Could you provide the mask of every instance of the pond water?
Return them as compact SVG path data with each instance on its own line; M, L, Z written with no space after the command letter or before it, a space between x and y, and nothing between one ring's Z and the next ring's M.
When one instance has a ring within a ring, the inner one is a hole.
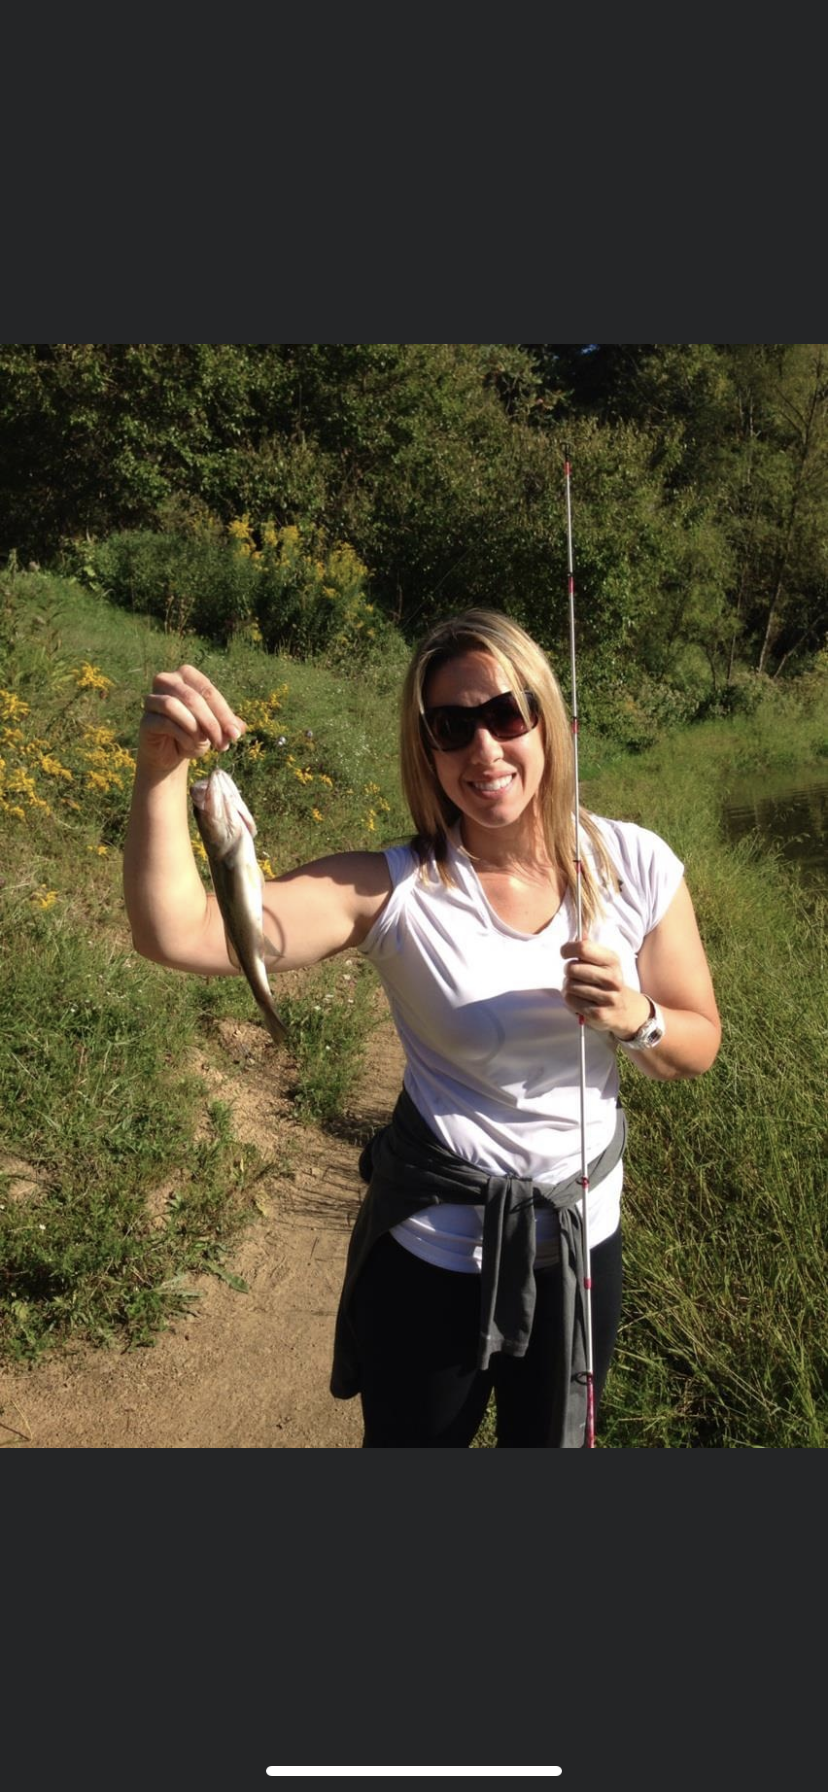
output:
M722 813L727 838L734 842L755 831L763 842L776 848L785 859L797 865L808 885L828 896L828 767L811 773L754 776L742 786L732 787Z

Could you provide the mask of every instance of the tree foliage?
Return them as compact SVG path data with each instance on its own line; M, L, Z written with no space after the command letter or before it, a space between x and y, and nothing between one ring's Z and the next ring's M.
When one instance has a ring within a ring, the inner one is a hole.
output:
M229 552L227 528L244 515L261 546L265 531L297 529L322 563L344 543L365 569L365 597L409 634L456 606L479 601L504 607L527 622L560 660L566 648L566 553L562 471L565 445L572 456L578 629L596 686L622 694L632 686L689 709L725 699L748 667L771 676L799 666L819 647L828 626L828 351L824 345L631 344L0 344L0 552L45 564L65 562L73 544L136 531L202 538Z

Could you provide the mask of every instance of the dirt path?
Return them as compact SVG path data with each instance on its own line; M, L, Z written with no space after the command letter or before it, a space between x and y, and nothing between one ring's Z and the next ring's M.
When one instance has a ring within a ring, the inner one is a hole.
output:
M255 1185L259 1212L227 1265L246 1282L249 1292L240 1293L212 1275L192 1279L200 1299L149 1348L128 1352L82 1349L45 1363L0 1374L0 1448L355 1448L361 1445L360 1401L334 1401L328 1390L334 1320L351 1226L364 1190L357 1173L358 1140L388 1119L401 1083L402 1053L386 1011L369 1038L365 1066L337 1137L296 1121L286 1089L288 1074L258 1023L222 1023L228 1068L225 1074L200 1064L212 1093L234 1103L236 1132L279 1165Z

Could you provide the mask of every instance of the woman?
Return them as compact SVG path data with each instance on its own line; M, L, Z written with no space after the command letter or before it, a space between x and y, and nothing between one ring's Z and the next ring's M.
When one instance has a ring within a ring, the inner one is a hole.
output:
M623 1118L617 1104L619 1046L643 1073L663 1079L697 1075L713 1064L721 1031L708 966L679 860L659 837L635 825L581 815L583 938L577 939L570 723L545 654L517 624L494 611L470 610L432 629L413 656L402 697L402 782L417 831L410 846L325 857L264 885L265 925L289 970L345 949L363 951L380 974L405 1052L404 1088L390 1124L362 1157L369 1188L352 1236L336 1332L332 1392L362 1398L366 1446L468 1447L494 1389L500 1447L578 1447L585 1442L585 1330L582 1304L580 1016L584 1019L593 1375L597 1406L612 1355L620 1312ZM170 967L211 975L233 971L216 902L204 890L189 844L186 760L238 738L245 725L203 675L187 666L156 678L145 704L125 862L126 902L137 950Z

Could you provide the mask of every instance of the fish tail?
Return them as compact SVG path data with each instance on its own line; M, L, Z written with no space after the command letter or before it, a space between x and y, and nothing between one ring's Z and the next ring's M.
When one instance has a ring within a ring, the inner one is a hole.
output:
M260 1008L264 1022L274 1042L278 1045L282 1045L287 1041L288 1031L277 1012L275 1006L260 1002Z

